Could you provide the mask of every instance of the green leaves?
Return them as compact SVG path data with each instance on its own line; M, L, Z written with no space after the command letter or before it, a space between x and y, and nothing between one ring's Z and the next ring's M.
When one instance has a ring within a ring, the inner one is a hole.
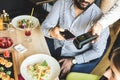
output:
M0 72L4 71L4 67L0 67Z
M47 64L46 60L44 60L41 65L44 66L48 66L48 62Z

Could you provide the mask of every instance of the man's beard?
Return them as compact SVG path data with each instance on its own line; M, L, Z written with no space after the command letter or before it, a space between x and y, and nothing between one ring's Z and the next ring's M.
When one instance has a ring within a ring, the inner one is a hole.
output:
M86 0L74 0L74 4L80 9L82 10L86 10L91 4L90 3L85 1ZM87 6L85 8L82 4L83 2L87 4Z

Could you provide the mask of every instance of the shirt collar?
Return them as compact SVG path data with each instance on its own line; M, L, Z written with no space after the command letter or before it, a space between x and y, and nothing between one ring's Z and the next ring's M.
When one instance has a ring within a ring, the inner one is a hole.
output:
M94 2L91 6L82 13L84 15L89 12L90 9L91 11L94 5Z
M70 12L71 11L72 16L76 17L75 16L74 4L72 4L70 10L71 8Z

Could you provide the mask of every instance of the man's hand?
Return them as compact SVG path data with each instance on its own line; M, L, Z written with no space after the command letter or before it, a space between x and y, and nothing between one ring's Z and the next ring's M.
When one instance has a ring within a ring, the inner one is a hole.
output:
M99 36L101 32L103 28L101 24L97 23L95 24L94 24L92 28L90 30L92 33L92 35L98 35ZM93 43L96 42L99 38L99 37L95 40L91 42Z
M61 40L66 40L64 38L60 33L60 31L64 31L64 29L57 27L53 28L50 30L50 36L56 39Z
M67 58L69 59L62 59L58 62L63 63L61 67L61 72L62 70L61 74L61 78L62 77L66 75L66 73L70 72L70 70L73 64L72 61L74 59L71 58Z

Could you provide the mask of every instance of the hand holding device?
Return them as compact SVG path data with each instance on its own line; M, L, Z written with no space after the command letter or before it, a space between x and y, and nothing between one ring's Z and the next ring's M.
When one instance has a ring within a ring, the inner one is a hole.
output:
M60 33L66 40L75 38L75 36L68 30L66 29L62 32L61 30Z
M98 37L98 35L92 35L92 33L91 32L87 32L87 33L81 35L74 39L73 42L75 46L77 49L81 49L83 46L84 45L90 42Z

